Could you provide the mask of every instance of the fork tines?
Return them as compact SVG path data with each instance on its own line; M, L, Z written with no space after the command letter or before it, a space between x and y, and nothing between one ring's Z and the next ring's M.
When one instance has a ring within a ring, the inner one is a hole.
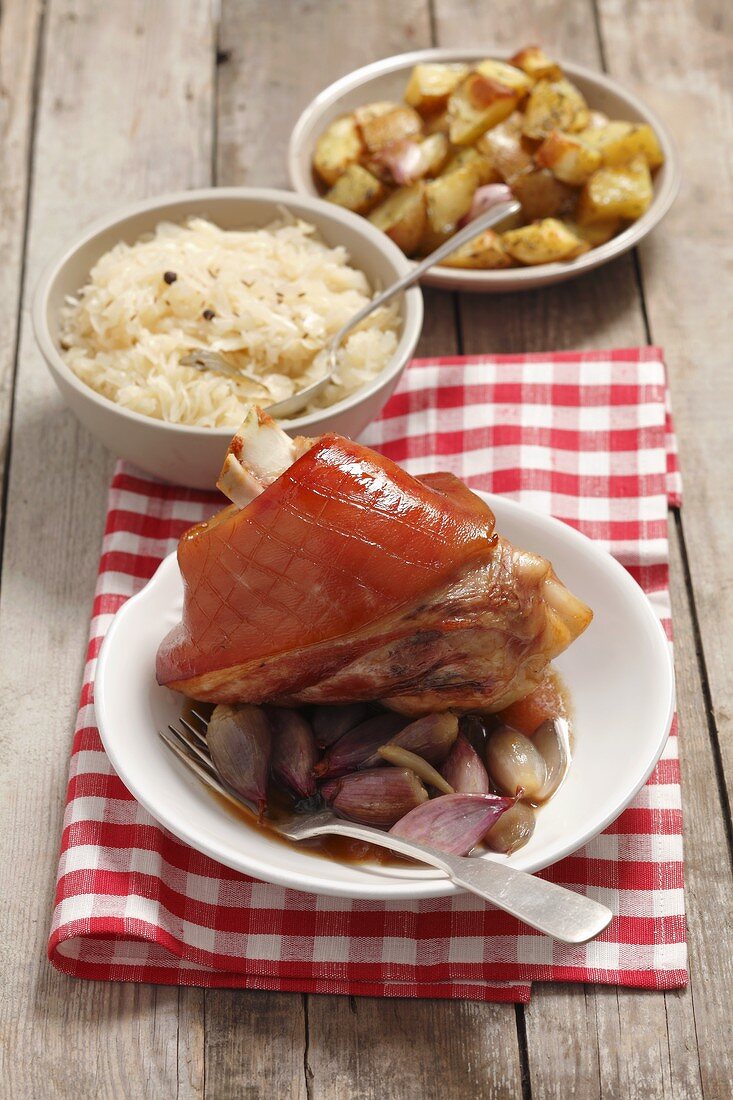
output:
M180 728L169 723L167 730L158 730L159 735L170 750L207 785L228 798L232 798L232 793L226 789L219 779L212 763L205 738L184 719L179 718ZM201 715L195 715L202 722Z

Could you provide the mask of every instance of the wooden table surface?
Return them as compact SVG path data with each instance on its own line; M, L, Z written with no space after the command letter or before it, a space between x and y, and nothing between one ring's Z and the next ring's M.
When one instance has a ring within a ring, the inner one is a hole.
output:
M298 0L116 0L5 0L0 18L0 454L4 488L2 500L0 859L0 966L2 975L0 1095L25 1098L257 1097L326 1100L431 1097L729 1097L733 1091L733 895L730 800L733 771L733 596L731 295L733 7L728 0ZM551 53L606 71L636 91L666 119L678 142L685 182L673 213L639 252L561 287L513 296L476 297L429 292L421 353L515 352L660 343L666 350L685 484L685 509L670 522L686 849L686 875L691 979L686 992L649 994L599 986L536 985L529 1007L431 1001L396 1001L80 982L61 976L47 964L46 949L71 740L112 459L66 411L35 346L28 312L34 284L46 260L91 219L135 198L210 184L284 185L287 136L303 105L329 81L373 59L432 44L513 47L541 41Z

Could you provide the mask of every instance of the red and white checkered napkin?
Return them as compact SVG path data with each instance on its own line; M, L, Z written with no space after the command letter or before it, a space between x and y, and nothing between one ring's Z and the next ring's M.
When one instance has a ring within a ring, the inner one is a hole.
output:
M527 1001L532 979L614 983L649 988L674 988L686 983L679 771L674 733L648 784L611 828L544 875L606 902L617 916L597 941L577 949L560 946L469 894L443 899L389 904L309 895L245 878L178 842L138 806L112 771L94 725L93 678L100 642L117 608L144 584L187 527L219 507L215 496L157 484L121 464L113 479L72 761L49 954L57 968L80 977L202 985L398 996ZM680 502L675 446L666 404L665 370L659 348L576 354L456 358L415 362L366 441L416 473L449 468L473 486L513 496L533 508L556 515L604 544L626 565L650 597L669 633L667 505Z

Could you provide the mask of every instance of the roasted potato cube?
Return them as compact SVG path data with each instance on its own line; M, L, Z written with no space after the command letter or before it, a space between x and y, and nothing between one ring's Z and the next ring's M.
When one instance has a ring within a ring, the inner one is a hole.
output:
M476 144L476 149L482 154L486 156L500 178L509 183L521 172L533 165L532 143L522 135L523 115L517 110L504 121L482 135Z
M423 129L425 134L428 136L438 133L448 136L450 125L450 119L447 110L446 110L425 119Z
M601 127L607 125L609 121L609 117L603 112L591 109L589 112L589 119L587 129L596 129Z
M476 65L475 70L488 79L516 90L520 100L528 94L534 82L525 72L511 64L490 59L486 59Z
M625 165L641 154L645 159L653 171L663 163L664 157L655 132L650 125L619 121L612 121L603 126L584 131L580 136L599 151L603 164L613 167Z
M476 146L467 146L457 150L450 158L442 169L441 175L447 175L470 163L477 171L477 184L481 185L496 182L500 182L502 178L498 171L492 166L490 159L479 151Z
M327 184L333 185L350 164L356 163L363 151L363 145L359 131L353 116L349 115L335 120L317 140L313 157L313 167L318 176Z
M577 194L566 184L557 179L547 168L535 168L526 170L512 179L511 186L515 196L520 202L526 219L531 221L536 219L551 217L572 211Z
M525 265L535 265L556 262L572 258L587 250L587 245L576 236L565 224L553 218L546 219L512 230L502 233L502 244L511 257Z
M505 268L512 265L512 259L506 251L499 235L493 229L487 229L477 237L463 245L446 259L442 261L442 266L464 269L473 269L477 270Z
M386 114L390 112L401 105L394 101L376 101L357 107L353 112L353 116L357 126L360 127L373 119Z
M387 112L368 119L360 123L361 135L367 150L371 153L375 153L396 142L420 134L422 129L422 124L419 114L412 108L404 105L400 105Z
M559 80L563 78L563 73L559 64L550 59L539 46L530 46L522 49L510 59L510 64L522 70L535 82L542 79Z
M469 211L474 193L478 185L477 169L469 162L447 175L440 176L426 185L427 215L428 226L434 233L443 234L453 232L459 220Z
M449 147L446 135L434 134L421 141L407 138L392 143L374 154L367 163L374 175L387 182L393 182L399 185L407 185L429 175L433 176L439 172L448 154Z
M502 121L512 113L518 103L519 97L517 90L509 86L487 78L473 71L448 99L448 112L450 120L449 136L452 143L460 146L473 144L484 132Z
M600 167L588 180L581 191L575 217L582 226L618 218L636 220L648 209L653 197L653 186L649 167L645 158L640 156L624 167Z
M430 115L445 109L449 96L468 75L469 67L464 64L418 64L413 69L404 97L406 103L417 110L423 115Z
M589 111L585 100L577 88L566 79L555 81L540 80L534 87L526 104L523 131L526 137L537 139L544 139L554 130L577 132L586 128L589 120Z
M573 233L588 244L589 248L595 248L605 243L617 234L622 224L620 218L584 225L580 225L571 218L562 218L563 223Z
M428 222L426 228L421 238L416 254L417 256L422 257L427 255L434 251L452 236L454 232L437 232L431 229Z
M598 150L589 145L578 135L562 133L561 131L552 131L536 152L536 162L539 166L548 168L558 180L574 186L581 186L600 165L601 155Z
M351 164L344 172L324 197L328 200L362 215L367 213L386 196L387 190L383 182L359 164Z
M401 187L370 213L369 219L376 227L382 230L409 256L416 251L426 226L426 205L425 186L421 181L407 187Z

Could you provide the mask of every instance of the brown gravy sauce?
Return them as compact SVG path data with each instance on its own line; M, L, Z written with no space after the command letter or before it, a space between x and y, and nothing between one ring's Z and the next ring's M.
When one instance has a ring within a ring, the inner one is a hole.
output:
M403 857L385 848L350 838L331 835L296 842L283 837L275 828L278 818L293 813L294 802L285 792L272 785L268 793L268 817L274 825L268 824L267 818L259 820L254 812L237 802L213 791L209 792L222 808L249 828L266 832L273 841L297 851L305 851L312 855L354 865L365 864L394 867L421 866L417 862ZM557 690L562 702L560 717L564 717L568 723L571 748L573 741L572 732L573 710L569 691L559 672L551 668L549 676ZM186 699L181 716L192 722L192 709L208 719L214 706ZM487 715L488 723L491 729L492 716Z
M267 819L259 821L254 813L243 806L215 792L210 792L222 807L249 827L266 832L271 840L297 851L306 851L310 854L344 863L398 866L417 866L415 862L404 858L385 848L346 837L331 835L294 842L286 838L269 825ZM268 817L276 824L279 813L290 812L287 797L280 791L268 793Z

